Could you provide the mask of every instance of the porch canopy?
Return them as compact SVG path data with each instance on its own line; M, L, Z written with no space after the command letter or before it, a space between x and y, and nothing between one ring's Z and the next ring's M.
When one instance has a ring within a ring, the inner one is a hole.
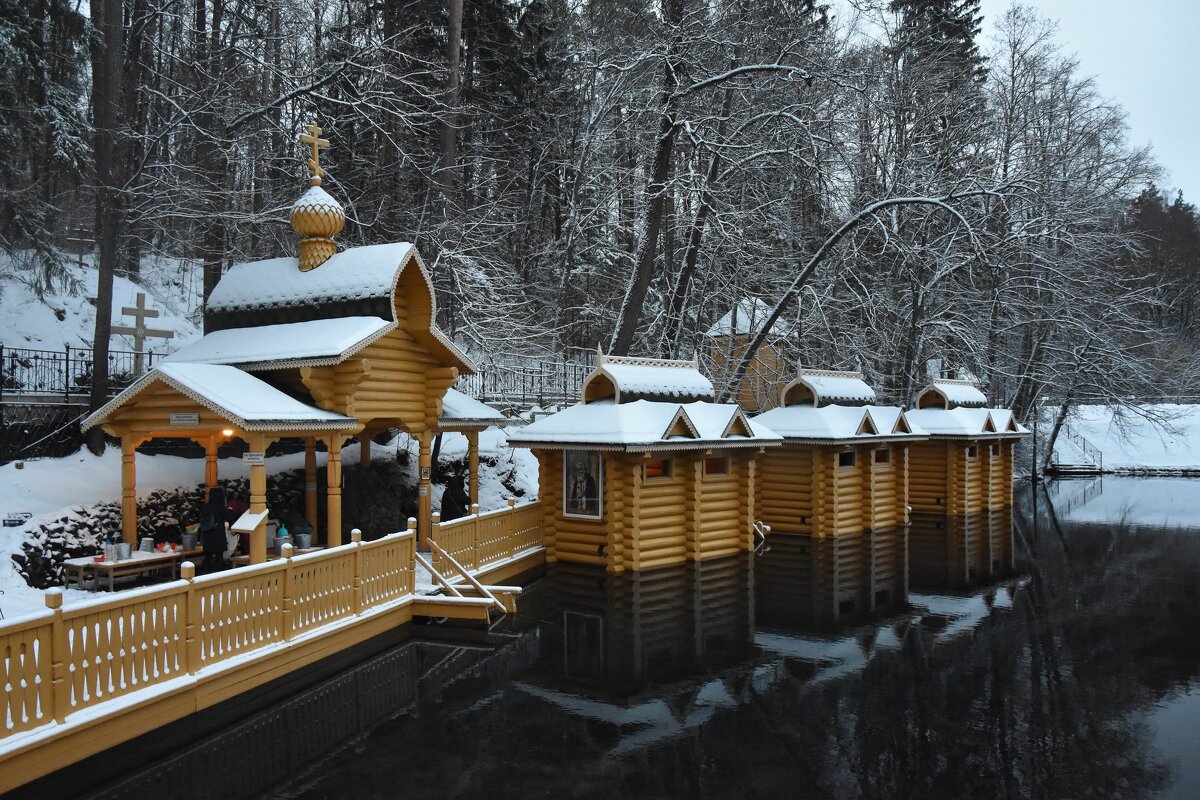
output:
M266 511L266 478L265 453L270 444L282 438L303 438L310 449L318 438L325 442L329 455L327 474L328 530L341 531L341 445L364 427L358 419L306 404L256 376L234 366L208 363L169 362L160 364L84 421L83 431L98 426L122 442L122 534L125 541L136 544L137 526L135 451L140 444L153 438L188 438L206 448L205 486L211 488L217 484L217 447L223 441L235 437L245 440L251 453L263 456L249 459L250 513ZM251 564L266 561L265 517L251 534L250 551ZM315 501L315 469L305 492Z

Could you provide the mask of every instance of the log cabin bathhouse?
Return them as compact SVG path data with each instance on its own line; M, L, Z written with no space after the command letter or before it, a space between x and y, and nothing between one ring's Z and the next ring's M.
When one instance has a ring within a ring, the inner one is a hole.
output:
M781 392L781 405L754 418L783 437L784 445L763 454L757 486L759 515L774 533L803 535L820 538L859 534L865 531L904 526L908 520L908 454L911 445L924 439L924 432L910 424L900 407L875 405L876 394L859 373L803 369Z
M738 405L715 403L712 383L699 371L698 362L598 355L595 369L583 383L581 402L510 433L509 445L530 448L539 460L547 562L563 561L604 566L610 572L634 571L722 557L754 549L756 513L754 505L756 465L763 447L779 445L780 436L748 418Z
M473 372L472 362L435 326L436 302L431 279L414 244L402 242L338 250L333 240L345 223L343 207L322 188L317 146L326 146L315 126L306 139L313 148L311 185L291 209L291 224L300 237L298 255L233 265L213 290L206 304L203 338L177 351L83 422L84 430L99 425L122 444L122 527L125 540L134 543L137 533L135 452L140 443L158 437L193 439L207 448L206 486L217 485L217 446L232 437L242 438L250 449L250 513L258 516L249 547L252 564L265 560L266 480L264 454L280 438L299 438L305 443L306 515L330 547L342 543L341 450L352 438L359 437L364 466L370 463L370 436L393 427L407 432L419 442L419 540L423 546L431 526L431 444L438 430L461 430L470 442L472 500L477 493L478 429L491 422L467 408L465 416L443 408L446 394L461 374ZM317 523L317 444L327 452L326 519ZM456 394L458 406L473 406Z
M1014 449L1018 440L1030 432L1016 421L1011 410L987 407L987 399L976 383L964 380L936 379L917 396L916 407L905 414L910 425L925 431L929 438L911 446L909 460L909 503L915 512L960 516L984 511L1011 507L1013 500Z

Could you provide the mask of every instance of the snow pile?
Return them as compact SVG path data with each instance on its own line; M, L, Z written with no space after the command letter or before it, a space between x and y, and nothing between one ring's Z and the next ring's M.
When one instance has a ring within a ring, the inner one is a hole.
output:
M75 293L56 287L41 300L21 279L22 271L12 260L0 254L0 343L10 347L61 350L65 346L90 347L94 331L95 308L92 299L96 296L99 272L91 266L92 255L84 255L84 267L79 267L75 256L64 254L69 263L67 269L77 284ZM175 331L171 340L149 338L144 348L158 352L168 352L201 335L198 324L202 278L201 269L193 262L159 256L142 259L140 285L118 275L114 280L112 324L132 326L135 320L121 314L121 307L135 307L138 292L147 294L146 307L160 311L160 317L145 320L148 327ZM114 335L110 346L117 350L133 350L132 336Z
M1102 452L1105 470L1200 470L1200 405L1156 404L1142 407L1142 412L1165 421L1161 424L1129 410L1116 414L1110 406L1086 405L1073 408L1067 421L1071 428ZM1076 450L1064 434L1060 434L1055 447L1062 463L1082 463Z

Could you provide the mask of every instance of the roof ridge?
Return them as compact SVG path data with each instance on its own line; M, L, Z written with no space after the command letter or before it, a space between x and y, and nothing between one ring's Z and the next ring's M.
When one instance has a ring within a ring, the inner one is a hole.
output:
M798 377L808 376L819 377L842 378L864 380L863 373L859 370L846 370L842 371L822 369L810 369L802 367L798 369Z
M696 359L688 360L666 359L635 356L613 356L600 353L597 357L596 366L609 365L660 367L687 369L698 369L698 363Z
M941 384L952 385L967 386L982 390L981 384L977 381L968 379L934 378L931 381L931 385Z

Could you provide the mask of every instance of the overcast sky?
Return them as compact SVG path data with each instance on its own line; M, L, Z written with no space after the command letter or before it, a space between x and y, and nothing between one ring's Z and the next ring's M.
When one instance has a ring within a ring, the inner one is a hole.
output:
M1046 17L1059 20L1058 38L1067 52L1076 52L1082 73L1094 75L1102 93L1117 100L1127 111L1132 143L1152 145L1156 159L1168 172L1160 183L1165 188L1181 188L1189 202L1200 202L1200 83L1200 0L1024 0ZM1010 5L1010 0L983 0L985 48L990 42L996 21Z

